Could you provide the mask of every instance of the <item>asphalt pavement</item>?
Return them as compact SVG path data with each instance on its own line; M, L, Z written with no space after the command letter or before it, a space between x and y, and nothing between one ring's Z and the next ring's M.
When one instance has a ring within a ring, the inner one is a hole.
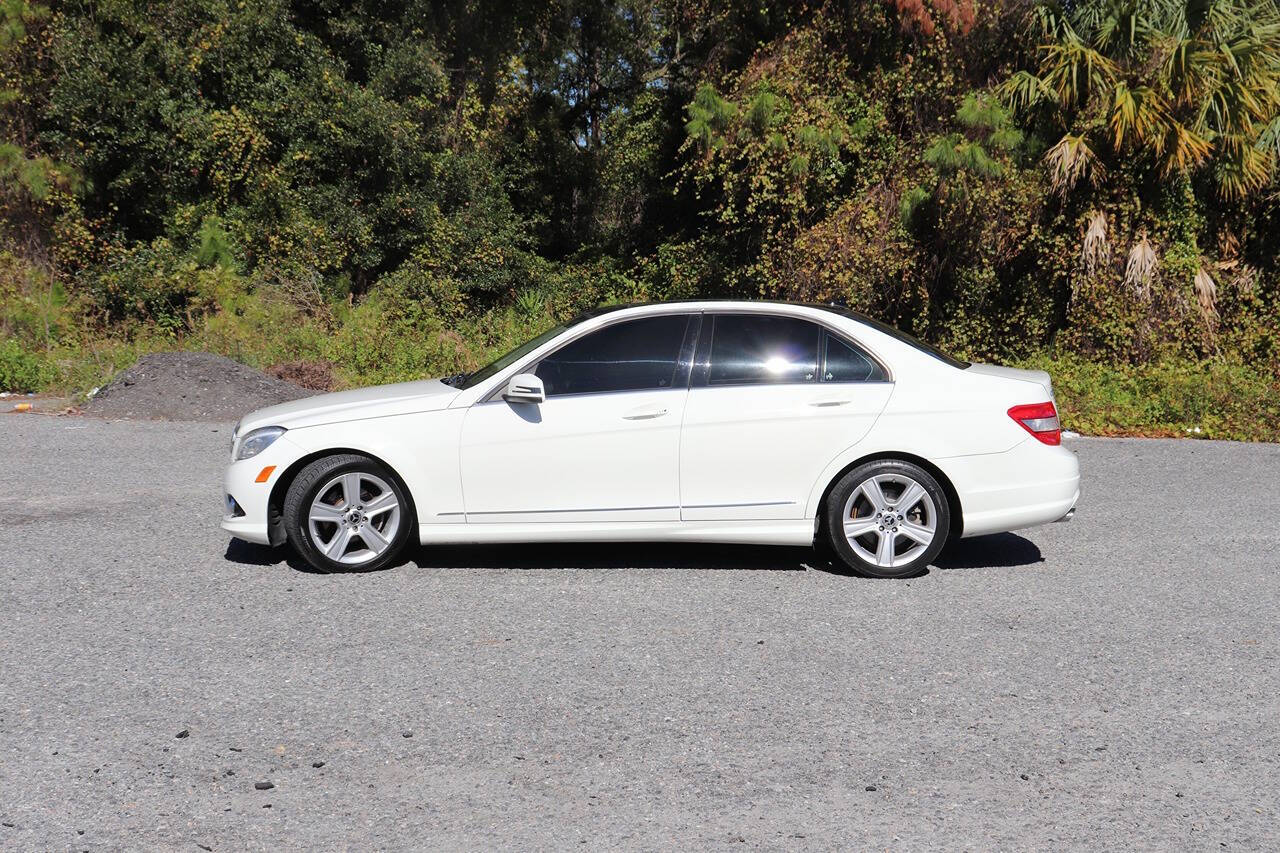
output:
M1247 849L1280 849L1280 446L1198 441L1077 439L1085 489L1075 522L961 542L915 581L872 581L821 571L808 551L749 547L601 545L416 550L407 564L375 575L310 575L279 551L232 542L217 528L230 425L108 422L88 418L3 415L0 434L0 848L22 850L350 848L355 849Z

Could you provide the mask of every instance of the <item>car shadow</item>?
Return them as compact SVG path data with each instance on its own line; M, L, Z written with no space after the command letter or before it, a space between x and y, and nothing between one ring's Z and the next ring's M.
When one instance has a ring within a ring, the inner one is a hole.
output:
M265 567L284 563L296 571L309 574L323 574L305 562L288 546L269 546L233 538L229 542L224 555L225 560L245 565Z
M676 569L756 571L805 571L810 569L840 574L848 573L815 548L709 544L697 543L539 543L525 544L410 547L400 565L410 561L422 568L463 568L509 570L562 569ZM1045 561L1037 545L1010 532L955 541L944 549L932 566L942 570L1028 566ZM287 547L272 547L231 539L224 556L228 561L255 566L273 566L283 562L298 572L318 574Z
M998 533L951 541L934 561L934 567L944 570L983 568L1006 568L1027 566L1045 562L1038 545L1015 533Z

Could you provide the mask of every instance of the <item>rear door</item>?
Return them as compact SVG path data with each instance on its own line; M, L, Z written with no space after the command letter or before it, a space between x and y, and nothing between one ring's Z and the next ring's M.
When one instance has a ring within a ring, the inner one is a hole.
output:
M705 316L681 436L680 459L681 518L685 520L781 519L802 517L810 490L823 470L840 453L858 442L868 431L886 404L893 388L885 369L857 344L813 321L781 314L747 313L710 313Z

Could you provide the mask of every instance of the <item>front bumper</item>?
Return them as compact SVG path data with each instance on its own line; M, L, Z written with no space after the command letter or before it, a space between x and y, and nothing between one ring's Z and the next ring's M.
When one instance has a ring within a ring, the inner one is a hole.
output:
M287 434L277 439L267 449L255 456L229 465L224 476L225 503L220 528L237 538L259 544L271 544L269 517L270 496L275 485L291 464L303 455L305 451L288 441ZM260 474L269 466L273 469L259 482Z

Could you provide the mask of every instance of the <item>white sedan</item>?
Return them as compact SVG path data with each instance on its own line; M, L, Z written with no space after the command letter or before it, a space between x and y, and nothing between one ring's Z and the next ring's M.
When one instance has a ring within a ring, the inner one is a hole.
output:
M266 408L243 417L234 434L222 529L251 542L289 545L321 571L372 570L391 565L412 537L422 544L568 541L680 541L822 546L857 573L901 578L922 572L947 541L1071 518L1080 492L1077 456L1063 447L1050 379L1042 372L959 362L883 324L841 309L785 303L689 302L599 309L545 333L474 373L329 394Z

